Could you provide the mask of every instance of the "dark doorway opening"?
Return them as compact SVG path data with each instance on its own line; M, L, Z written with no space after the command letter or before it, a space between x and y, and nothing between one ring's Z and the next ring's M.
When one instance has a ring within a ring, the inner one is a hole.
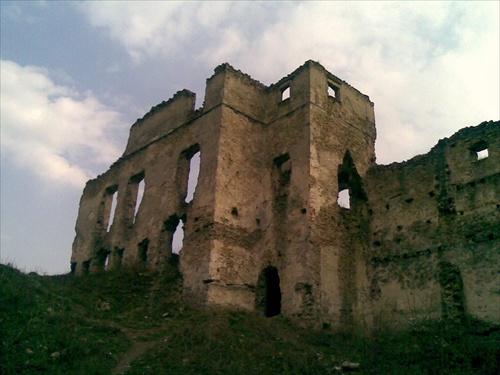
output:
M102 248L96 252L96 265L99 270L106 270L108 266L110 251L104 248Z
M279 315L281 311L281 298L280 279L278 271L275 267L269 267L264 269L259 277L258 285L258 289L256 297L256 304L257 309L264 313L265 317L271 317Z
M138 244L138 251L139 265L146 266L147 264L148 250L149 244L149 240L150 239L146 238Z

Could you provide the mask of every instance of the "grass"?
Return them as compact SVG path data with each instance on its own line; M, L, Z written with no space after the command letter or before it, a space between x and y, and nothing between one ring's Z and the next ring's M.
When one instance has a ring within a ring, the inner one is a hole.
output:
M398 332L382 329L368 333L337 333L329 329L316 330L301 328L285 317L266 318L248 312L208 309L199 310L183 302L181 296L181 280L174 266L160 276L140 270L122 270L82 277L24 274L11 267L0 265L0 327L1 331L0 374L111 374L118 364L125 361L127 374L327 374L342 373L341 364L344 360L361 363L358 374L500 374L500 332L495 328L470 319L459 327L439 322L421 322L408 331Z

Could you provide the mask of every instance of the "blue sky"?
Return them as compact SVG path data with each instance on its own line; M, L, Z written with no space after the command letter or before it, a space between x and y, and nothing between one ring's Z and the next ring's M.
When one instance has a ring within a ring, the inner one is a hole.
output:
M439 139L450 136L462 127L476 125L484 120L499 120L500 84L500 15L499 2L221 2L19 2L1 1L1 262L10 262L27 271L51 274L68 272L78 204L86 180L104 172L124 151L130 125L152 107L185 87L197 93L197 107L203 103L205 82L217 65L227 62L265 84L274 83L309 59L317 60L328 70L369 96L374 103L378 131L376 147L377 161L384 164L404 160L428 151Z

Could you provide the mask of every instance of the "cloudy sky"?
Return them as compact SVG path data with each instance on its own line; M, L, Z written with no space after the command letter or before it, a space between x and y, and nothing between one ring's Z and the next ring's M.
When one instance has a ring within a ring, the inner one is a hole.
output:
M227 62L268 86L310 59L318 61L328 70L369 96L375 105L378 134L376 149L378 162L383 164L405 160L427 151L441 138L450 136L460 128L499 118L500 2L325 2L57 2L53 1L27 2L1 1L1 261L13 263L23 270L51 274L68 272L78 204L85 182L103 172L123 153L130 125L158 103L169 98L178 90L186 88L198 94L197 107L203 102L205 82L217 65Z

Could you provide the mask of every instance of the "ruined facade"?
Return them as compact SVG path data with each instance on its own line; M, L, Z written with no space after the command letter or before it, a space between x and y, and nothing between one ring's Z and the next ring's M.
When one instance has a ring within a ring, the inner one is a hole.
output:
M268 316L283 314L339 327L371 322L379 316L404 324L411 318L446 315L458 318L467 313L491 322L500 322L499 250L500 206L500 122L489 122L459 131L450 138L440 141L429 153L406 162L382 166L375 164L374 144L376 135L373 104L367 97L311 60L269 88L223 63L207 81L204 106L195 111L195 94L186 90L178 92L173 98L155 107L132 126L124 155L105 173L87 183L80 204L72 256L72 270L78 274L138 264L161 271L172 256L172 240L179 223L185 228L180 260L184 296L198 303L257 310ZM188 197L188 177L194 155L200 156L199 176L193 198ZM349 193L349 208L337 201L341 190ZM142 201L138 205L140 186L145 186ZM114 218L112 214L113 199L117 197Z

